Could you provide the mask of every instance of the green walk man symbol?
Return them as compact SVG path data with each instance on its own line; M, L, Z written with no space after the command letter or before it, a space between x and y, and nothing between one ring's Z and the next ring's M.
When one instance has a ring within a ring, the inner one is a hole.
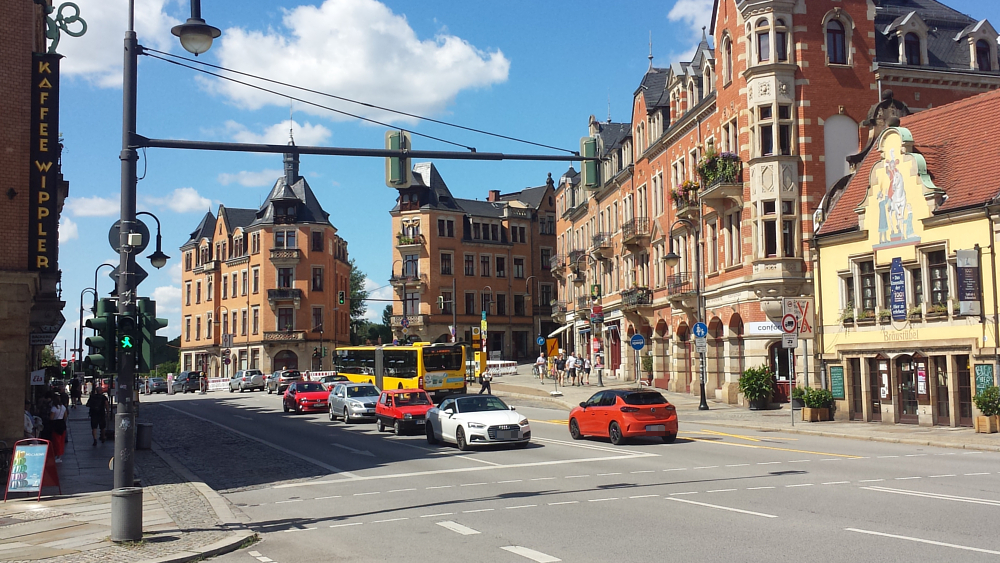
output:
M120 346L123 349L131 349L133 346L131 336L127 335L124 335L121 337Z

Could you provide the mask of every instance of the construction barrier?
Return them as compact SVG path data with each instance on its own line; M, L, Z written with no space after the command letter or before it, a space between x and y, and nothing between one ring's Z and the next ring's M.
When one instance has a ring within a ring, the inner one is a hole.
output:
M491 360L487 360L487 373L488 373L495 377L507 375L516 375L517 362L513 361ZM475 369L476 366L474 361L467 361L467 371Z
M208 391L229 390L229 378L208 378L209 384Z

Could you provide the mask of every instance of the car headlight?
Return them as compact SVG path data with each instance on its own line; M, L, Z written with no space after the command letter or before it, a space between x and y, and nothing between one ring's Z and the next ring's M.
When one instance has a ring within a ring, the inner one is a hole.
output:
M530 425L528 419L524 418L525 419L521 419L518 424L522 427Z
M486 428L486 425L481 423L473 422L472 422L467 423L467 424L469 428L478 429L482 429Z
M405 413L403 417L406 420L410 420L413 418L411 413Z

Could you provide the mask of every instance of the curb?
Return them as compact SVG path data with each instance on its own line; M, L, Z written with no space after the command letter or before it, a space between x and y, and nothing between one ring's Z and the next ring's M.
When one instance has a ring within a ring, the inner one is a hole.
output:
M242 530L235 533L234 537L221 540L207 546L194 550L187 550L179 552L175 554L152 559L143 560L137 563L184 563L196 561L229 553L238 549L249 539L256 537L257 534L248 530Z
M504 390L498 390L492 394L501 397L506 397L518 399L537 400L548 402L560 407L568 411L572 409L575 405L568 402L562 399L550 396L536 395L524 393L511 392Z

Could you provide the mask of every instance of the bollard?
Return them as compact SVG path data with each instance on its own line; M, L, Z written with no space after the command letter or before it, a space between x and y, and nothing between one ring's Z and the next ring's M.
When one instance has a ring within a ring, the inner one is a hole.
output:
M151 449L152 435L152 429L153 425L150 423L136 423L136 443L135 448L138 450L147 450Z
M138 487L125 487L112 490L111 517L111 541L116 542L133 542L142 540L142 501L143 489Z

